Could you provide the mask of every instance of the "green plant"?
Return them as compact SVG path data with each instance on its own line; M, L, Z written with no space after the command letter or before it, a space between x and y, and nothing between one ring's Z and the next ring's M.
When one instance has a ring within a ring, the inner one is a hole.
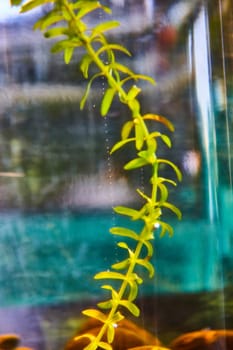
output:
M110 232L125 239L117 244L122 249L126 251L127 257L123 260L112 265L110 270L98 273L94 279L108 281L101 286L110 293L109 300L98 303L98 308L84 310L83 314L96 319L102 322L102 326L97 336L86 334L79 336L89 338L90 342L86 349L93 350L100 348L110 350L115 333L115 325L125 317L122 310L126 309L135 316L139 316L140 311L135 302L138 292L138 286L144 281L137 271L137 267L144 267L148 272L150 279L154 274L154 268L150 261L153 254L153 248L152 241L156 232L161 236L167 233L172 236L174 228L162 219L163 210L168 209L175 213L181 219L181 214L178 208L168 201L169 191L168 185L176 186L176 181L160 176L160 167L166 165L173 169L178 180L181 180L181 173L177 167L172 161L158 157L158 141L161 140L166 146L171 147L171 141L169 136L158 131L150 132L148 122L154 121L163 124L170 131L174 130L172 123L166 118L153 113L142 114L139 98L141 90L138 84L142 79L154 85L153 79L148 76L137 74L116 60L116 52L119 51L126 55L130 55L127 49L121 45L108 42L105 33L119 25L116 21L102 21L93 27L89 27L84 20L87 15L97 10L111 12L109 8L102 5L99 1L65 0L29 0L21 8L21 12L29 11L39 6L49 3L50 7L46 14L36 22L34 28L43 31L46 38L57 38L56 43L52 47L52 53L64 51L64 59L67 64L72 60L75 50L82 48L80 60L80 68L83 75L88 81L87 88L79 106L83 109L94 80L100 77L105 78L107 87L102 98L100 110L102 116L106 116L112 104L114 98L118 97L119 101L129 109L132 118L123 125L121 132L121 140L112 147L111 154L122 148L126 148L129 143L134 143L136 156L124 165L124 170L131 170L149 166L151 170L150 185L151 189L149 194L137 189L138 194L142 200L142 206L138 209L121 206L114 207L114 211L118 214L126 216L135 221L139 220L142 224L141 232L137 232L125 227L111 227ZM99 70L90 77L90 69L93 65ZM103 334L107 334L107 342L103 341ZM132 242L132 246L126 243L126 239Z

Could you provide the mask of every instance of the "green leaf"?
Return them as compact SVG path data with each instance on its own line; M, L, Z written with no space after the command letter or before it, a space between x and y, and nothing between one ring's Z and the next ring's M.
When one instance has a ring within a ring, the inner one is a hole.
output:
M154 235L152 231L146 227L145 228L142 232L140 236L141 236L141 240L145 245L148 240L152 240L154 239Z
M149 138L155 138L160 137L165 144L170 148L171 148L171 142L170 138L166 135L159 132L152 132L149 136Z
M134 75L133 71L132 71L128 68L129 67L122 64L115 62L112 64L111 63L111 68L131 76L135 76Z
M122 128L121 135L122 140L126 140L130 134L130 133L134 126L134 122L133 121L129 121L125 123Z
M85 348L85 350L95 350L101 348L105 350L113 350L111 345L107 343L102 341L97 341L96 343L96 337L91 335L87 333L85 333L79 336L75 336L75 340L79 340L77 339L88 337L91 341Z
M119 26L119 22L117 21L109 21L105 22L102 22L94 27L92 30L94 32L98 33L102 33L106 31L111 30Z
M104 289L110 290L113 291L114 290L115 291L113 287L110 285L102 285L101 288Z
M143 240L143 242L147 249L148 253L147 252L148 257L152 257L153 256L153 252L154 252L152 244L147 240ZM149 239L152 239L154 238L152 234L152 238Z
M44 36L47 38L51 38L56 37L62 35L67 35L68 33L68 29L65 27L55 27L53 28L52 28L48 30L44 33Z
M79 13L75 16L79 19L83 18L85 16L91 12L97 9L101 8L101 6L99 2L98 1L90 2L92 1L88 1L85 3L86 4L82 6L78 12Z
M162 221L158 220L157 223L161 228L160 237L163 237L167 232L171 238L172 235L173 236L174 231L172 226Z
M164 206L162 207L165 207L169 209L175 213L179 220L182 218L182 214L180 210L174 205L170 203L166 202L165 201L162 205Z
M173 180L161 177L153 176L150 180L150 181L152 184L156 184L166 182L172 184L173 186L177 186L177 183L174 181Z
M90 317L94 318L104 323L106 322L107 316L103 313L96 309L86 309L82 311L83 314Z
M172 145L171 140L167 135L161 134L161 138L166 145L167 145L170 149Z
M133 85L130 89L127 95L127 99L130 100L132 100L136 98L137 96L141 91L141 89L135 85Z
M64 60L66 64L69 64L71 60L73 55L74 49L73 47L69 47L69 48L67 47L64 51Z
M128 103L129 108L130 108L133 113L133 117L137 117L140 113L140 104L138 100L134 99L133 100L129 100Z
M115 305L114 304L118 303L118 302L120 298L119 294L118 293L112 286L108 285L102 285L101 288L105 289L110 290L112 295L112 299L109 300L105 302L101 303L101 307L98 303L99 308L100 307L105 308L111 308Z
M165 117L154 114L150 114L152 113L148 114L147 114L142 117L145 120L152 120L157 121L165 125L169 130L173 132L174 131L174 127L172 123L166 118Z
M109 271L104 271L106 272L101 272L96 274L94 277L94 279L110 279L125 280L125 275L122 274L117 272Z
M91 86L94 80L95 79L103 74L101 73L97 73L99 74L95 74L88 82L86 90L80 102L80 108L82 111L84 107L88 96L91 88Z
M127 163L124 167L125 170L130 170L138 168L149 164L147 160L142 158L136 158Z
M143 146L144 142L144 131L142 126L139 120L138 119L138 123L137 120L135 120L136 124L135 122L135 134L136 140L135 145L136 143L136 148L137 150L141 150Z
M63 16L56 14L52 11L50 12L41 18L36 22L35 23L33 27L36 31L36 29L41 29L39 30L43 31L48 27L51 25L55 24L63 20L64 20Z
M154 138L150 138L150 134L149 137L146 137L146 141L148 150L149 152L150 150L151 154L156 154L157 148L157 140Z
M137 80L144 80L149 82L153 85L155 85L155 80L150 76L139 74L134 74L134 79Z
M53 0L30 0L28 1L22 5L21 9L20 10L21 13L23 13L31 10L35 8L46 4L46 3L53 2Z
M116 300L118 301L120 298L119 294L118 293L112 286L108 285L103 285L101 288L109 290L111 290L112 294L112 302L113 300L117 301Z
M122 248L129 250L129 247L127 243L125 242L118 242L117 245Z
M160 164L163 163L167 164L172 167L176 174L179 181L183 180L182 179L182 175L178 167L172 162L168 160L164 159L159 159L156 161Z
M136 283L141 284L143 283L143 279L139 277L136 273L132 273L129 278L128 282L131 283L131 282L133 283L138 282Z
M149 277L152 278L154 275L154 268L150 262L145 259L137 259L137 264L138 264L142 266L147 269L149 273Z
M73 9L78 9L85 8L89 9L90 7L94 5L101 9L107 13L111 14L111 9L109 7L105 6L104 6L98 1L78 0L75 1L77 2L70 3L70 5L72 8Z
M92 58L89 54L85 54L87 55L84 55L80 63L80 70L82 71L84 78L88 79L88 73L89 67L92 62Z
M128 309L134 316L138 317L140 315L140 311L138 307L133 303L127 300L121 300L120 302L120 306L121 305Z
M134 254L132 250L131 250L126 242L118 242L117 245L123 249L126 249L128 252L131 258Z
M112 13L112 10L107 6L105 6L101 5L101 9L107 13L110 14Z
M125 318L119 311L117 312L113 315L113 316L111 320L112 323L115 324L119 322Z
M91 342L95 340L97 338L93 335L88 333L86 333L76 336L75 337L75 341L77 341L84 338L88 338ZM85 349L89 348L89 350L93 349L92 347L88 347L93 343L90 343Z
M173 185L173 186L177 186L177 183L174 181L170 179L163 178L159 177L161 178L158 178L163 180L163 182L167 182Z
M132 301L136 299L138 294L138 286L136 282L131 282L130 285L130 290L127 298L128 298L129 301Z
M80 40L76 39L69 40L65 39L66 40L61 40L57 42L52 46L51 51L52 53L56 53L64 50L68 48L75 48L81 46L82 46L82 42Z
M102 116L106 116L111 106L114 96L116 92L117 91L113 88L108 88L105 93L102 100L101 105L101 114Z
M152 84L154 85L155 83L154 79L149 76L148 76L137 74L134 73L134 74L121 80L121 86L122 86L127 82L132 79L136 81L139 80L144 80L148 81Z
M138 234L134 231L124 227L112 227L110 230L110 231L112 234L121 236L131 238L137 241L139 240L139 238Z
M116 206L118 207L114 207L113 210L117 213L121 215L130 216L133 220L136 216L137 218L140 214L140 211L130 208L122 206Z
M120 85L121 75L120 77L120 72L118 72L115 68L113 71L112 67L109 71L109 72L115 79L118 85L119 83ZM122 99L122 96L119 92L118 94L119 98L122 103L125 103L126 101L124 95ZM108 80L109 85L112 86L111 84L112 84L110 80ZM112 65L112 63L109 64ZM114 59L113 61L115 61Z
M102 53L106 51L117 50L122 52L129 56L131 56L130 52L124 47L120 45L116 44L111 44L105 43L107 44L103 44L103 46L95 52L97 53L95 54L99 56Z
M70 13L70 6L68 6L68 10L66 7L62 6L61 11L62 9L62 13L63 19L64 20L69 23L70 23L71 20L72 22L72 13Z
M99 308L104 309L111 309L113 304L112 305L112 300L107 300L109 301L100 302L97 304Z
M113 264L111 267L116 270L120 270L125 269L129 266L130 262L129 259L126 259L122 261L121 262Z
M149 217L149 218L153 224L154 223L158 221L157 220L161 215L162 214L161 209L160 207L156 207L158 208L154 208L153 212Z
M156 156L154 152L150 149L148 149L144 151L140 151L138 154L140 157L146 160L148 164L155 164L156 160Z
M135 190L137 191L137 193L149 203L151 202L151 198L146 195L139 189Z
M74 9L79 9L87 7L87 8L93 5L94 4L99 6L100 8L101 6L99 2L100 1L89 0L91 1L85 0L76 0L72 2L70 2L70 5L73 10Z
M112 346L108 343L101 341L102 342L98 342L98 347L99 347L105 350L113 350ZM85 350L93 350L97 348L95 347L96 348L90 347L90 349L87 348L89 347L86 347Z
M109 344L111 344L113 342L115 334L115 329L113 325L111 324L108 325L107 335L107 339Z
M77 23L76 21L78 29L81 34L82 32L81 36L84 35L85 37L84 32L88 30L87 26L84 22L79 19ZM74 27L70 26L71 30L72 37L74 34L74 36L78 36L81 35L76 33L76 29L74 25Z
M111 154L128 143L136 140L134 139L136 138L128 138L128 139L117 142L112 148L110 154Z
M165 202L167 200L168 196L168 191L165 185L161 183L158 183L158 187L160 190L161 196L159 201L161 202Z

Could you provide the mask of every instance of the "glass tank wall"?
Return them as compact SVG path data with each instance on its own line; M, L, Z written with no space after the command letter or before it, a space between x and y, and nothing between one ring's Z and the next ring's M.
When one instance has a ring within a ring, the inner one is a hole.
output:
M100 80L95 84L84 110L80 112L79 105L86 84L78 68L78 58L68 65L64 65L62 55L50 53L51 41L43 38L40 32L31 30L39 12L19 16L13 9L4 17L7 0L1 3L0 44L0 294L0 333L18 333L24 340L24 344L38 350L62 349L81 321L80 309L95 303L101 296L102 291L93 279L95 273L108 269L112 263L120 259L120 253L116 246L116 239L108 233L111 226L128 225L128 221L116 215L111 208L116 205L137 204L138 199L134 188L146 189L148 185L146 171L124 173L122 168L130 155L126 152L109 155L110 148L120 137L121 127L127 116L123 107L116 100L106 119L101 117L99 111L100 100L106 85ZM155 255L153 262L156 268L156 276L144 283L140 290L138 303L142 310L143 326L166 342L182 333L207 328L233 328L233 322L233 189L233 3L229 0L111 0L103 2L112 8L111 18L121 21L121 26L110 33L109 39L125 45L133 55L129 58L120 55L122 62L139 73L151 75L156 81L156 87L143 83L142 108L147 112L151 110L170 119L175 125L171 151L162 146L161 155L173 160L182 171L183 181L171 193L172 200L181 210L184 216L180 222L167 213L167 219L174 227L174 236L154 239ZM95 17L88 18L91 24L109 17L98 10Z

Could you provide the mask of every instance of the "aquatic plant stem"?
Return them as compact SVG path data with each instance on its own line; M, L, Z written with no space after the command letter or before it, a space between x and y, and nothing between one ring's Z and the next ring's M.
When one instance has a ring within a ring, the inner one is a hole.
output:
M102 75L105 76L108 82L109 86L113 87L118 93L121 102L127 105L130 110L132 111L129 100L127 94L120 84L115 79L110 72L108 66L99 58L90 41L87 36L82 33L79 28L77 24L76 16L74 12L70 7L66 0L62 1L70 15L73 26L76 25L77 34L82 42L88 54L89 54L93 61L99 69ZM101 340L106 333L109 326L113 319L115 314L118 310L120 305L120 301L124 296L126 292L128 285L128 281L130 277L134 271L137 264L137 259L140 257L143 245L144 243L142 238L137 244L133 255L134 257L131 261L125 277L118 291L119 302L115 302L108 314L106 321L103 324L98 334L95 338L85 349L88 350L96 350L99 346ZM147 127L139 112L133 115L133 119L140 123L143 129L146 141L148 140L149 132ZM156 201L157 191L157 187L156 182L152 182L152 188L151 199L153 204L150 209L151 213L153 212ZM151 234L152 228L148 228L145 223L140 235L141 237L145 236L145 231L149 230ZM153 172L152 176L157 178L158 169L158 165L154 163L153 168Z
M84 350L95 350L99 347L99 343L103 337L106 333L110 323L118 309L120 305L120 303L116 303L111 309L105 322L102 326L98 334L95 339L94 343L90 343ZM134 271L136 263L136 259L140 256L141 250L142 250L143 242L139 241L137 245L134 254L135 252L135 261L131 263L127 272L126 276L126 280L124 280L118 292L119 299L122 299L126 291L128 283L127 281L127 277L130 278L131 273ZM117 328L117 325L113 325L116 326Z
M112 147L110 154L132 141L135 145L136 157L125 164L124 169L131 170L147 166L151 167L150 191L149 195L138 189L137 191L144 203L139 210L122 206L115 207L114 211L121 215L125 215L134 220L144 222L139 233L124 227L111 227L110 232L124 238L127 237L133 240L135 247L131 249L125 241L119 242L118 246L128 251L128 258L116 263L111 266L112 270L101 272L95 275L94 279L118 280L117 289L111 283L102 285L102 288L112 292L112 297L108 300L98 304L99 309L109 310L104 312L94 309L83 310L83 314L101 321L102 325L96 336L86 333L76 337L77 342L79 338L89 338L89 343L84 349L89 350L95 350L99 348L106 350L111 350L117 324L125 317L121 312L121 307L125 308L135 316L139 316L141 310L134 304L138 291L138 285L143 282L142 278L135 272L137 267L144 267L149 273L150 279L154 274L154 268L149 261L153 254L153 247L150 241L154 239L154 231L160 226L159 232L162 236L167 232L172 236L173 230L169 224L160 220L162 213L162 207L170 209L180 218L180 210L167 201L169 191L165 182L176 185L174 181L159 176L159 167L161 163L169 165L175 172L179 181L181 177L179 169L169 160L157 158L157 137L169 147L171 147L171 142L168 136L156 131L150 132L147 126L147 120L159 122L166 126L172 132L174 128L172 124L165 118L152 113L143 115L140 111L141 107L138 97L141 89L134 84L126 88L125 84L132 80L146 80L153 84L155 81L150 77L134 73L126 66L115 61L115 49L129 55L131 54L121 44L109 44L103 32L112 29L120 23L113 21L103 22L91 29L81 19L88 14L97 9L101 9L107 12L111 12L109 8L102 5L99 1L91 0L28 0L22 7L22 12L27 11L48 2L52 3L52 9L35 23L35 28L45 31L46 38L65 36L52 47L53 52L64 51L64 61L69 64L75 49L84 48L85 53L80 61L80 68L84 76L88 81L86 91L80 103L80 109L84 107L92 83L96 77L104 77L107 81L107 88L103 95L101 102L100 112L103 117L107 115L114 97L118 94L119 101L129 109L132 118L124 124L121 133L121 140ZM89 78L89 67L93 62L99 71ZM106 62L102 58L102 52L108 56ZM103 340L104 336L108 340Z

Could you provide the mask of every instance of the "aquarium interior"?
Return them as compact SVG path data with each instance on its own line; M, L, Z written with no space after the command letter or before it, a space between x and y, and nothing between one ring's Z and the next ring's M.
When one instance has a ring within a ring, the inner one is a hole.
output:
M76 62L66 66L61 55L50 55L51 42L44 39L40 32L32 32L32 26L38 13L31 15L17 15L1 20L0 27L0 151L0 333L19 333L24 340L24 344L36 350L62 349L67 340L80 325L80 309L96 302L101 296L101 288L93 279L94 274L105 269L114 261L120 259L120 253L116 247L116 238L108 233L110 227L123 224L133 228L136 224L116 215L111 208L115 205L137 203L134 187L145 188L147 184L147 172L124 173L121 168L130 155L125 153L109 156L110 147L119 139L121 126L126 117L123 108L116 102L106 119L99 116L99 97L104 88L101 81L97 82L84 111L79 111L79 104L85 85ZM133 54L131 58L121 58L136 71L156 78L156 87L145 85L141 105L167 117L174 123L176 131L172 137L173 150L161 149L161 153L174 160L183 172L183 181L171 194L172 200L182 210L183 216L181 222L168 215L168 219L175 229L174 237L155 238L155 256L153 262L156 268L156 277L144 284L140 291L138 302L142 309L143 326L166 341L181 333L206 328L233 328L233 192L232 188L233 162L233 4L226 0L200 1L168 0L104 1L112 8L113 16L121 21L121 27L111 33L113 39L125 45ZM103 15L98 13L91 21L101 20Z

